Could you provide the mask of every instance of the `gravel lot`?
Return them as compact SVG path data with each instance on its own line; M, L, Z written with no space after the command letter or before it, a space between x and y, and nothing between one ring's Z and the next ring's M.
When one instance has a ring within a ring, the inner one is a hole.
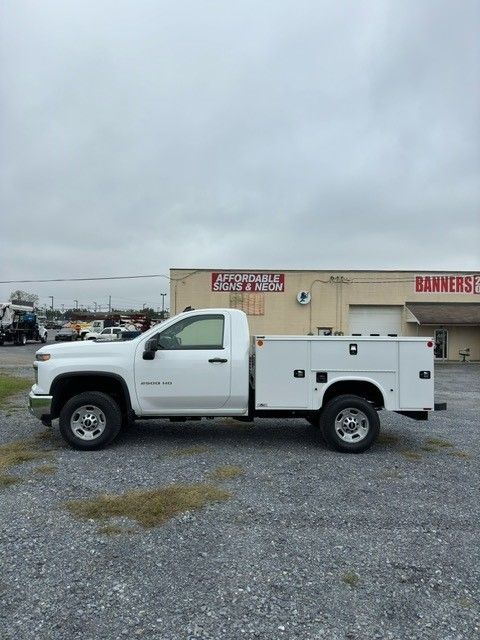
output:
M1 490L1 558L2 562L0 623L3 639L107 639L139 637L170 640L201 638L229 640L247 637L270 639L467 639L479 638L480 610L479 404L480 364L437 366L437 398L449 402L449 409L425 423L386 413L381 415L384 441L368 452L354 457L329 451L317 443L305 421L263 420L252 426L230 420L203 421L198 423L140 422L108 449L84 454L65 447L55 430L51 460L27 462L12 469L24 481ZM217 483L232 492L231 499L175 518L150 530L128 521L128 530L116 535L106 535L97 521L75 520L61 505L66 499L204 481L210 471L224 464L241 465L246 475ZM0 439L4 442L30 437L44 428L26 412L24 394L0 413ZM454 446L426 446L427 438L445 439ZM34 471L46 462L56 468L51 476ZM18 368L15 373L30 376L30 369Z

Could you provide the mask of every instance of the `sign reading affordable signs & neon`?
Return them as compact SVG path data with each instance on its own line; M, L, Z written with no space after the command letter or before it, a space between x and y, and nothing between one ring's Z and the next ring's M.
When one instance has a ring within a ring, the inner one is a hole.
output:
M263 273L241 272L212 272L211 277L211 283L212 291L217 292L244 292L259 293L284 292L285 282L285 273Z
M453 274L430 275L415 275L415 293L437 293L460 294L480 294L480 274L474 274L463 275Z

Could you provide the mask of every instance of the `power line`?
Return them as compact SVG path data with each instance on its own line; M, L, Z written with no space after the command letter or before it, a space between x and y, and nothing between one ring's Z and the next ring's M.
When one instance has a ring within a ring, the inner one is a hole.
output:
M113 280L131 279L152 278L156 278L161 277L170 280L171 278L164 274L148 274L144 275L116 276L89 277L75 278L64 278L42 279L35 279L13 280L0 281L0 284L29 283L39 283L62 282L90 281Z

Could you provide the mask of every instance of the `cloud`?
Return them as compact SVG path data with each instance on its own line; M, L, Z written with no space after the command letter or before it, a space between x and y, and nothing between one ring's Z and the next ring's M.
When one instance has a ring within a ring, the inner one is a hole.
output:
M261 2L125 2L18 2L3 6L0 30L1 174L0 181L2 279L168 272L169 266L311 268L480 268L479 38L480 10L477 2L466 0L460 12L456 2ZM157 281L36 286L40 296L56 295L61 300L105 298L109 293L125 300L155 301L167 284ZM11 287L0 285L0 297L7 297Z

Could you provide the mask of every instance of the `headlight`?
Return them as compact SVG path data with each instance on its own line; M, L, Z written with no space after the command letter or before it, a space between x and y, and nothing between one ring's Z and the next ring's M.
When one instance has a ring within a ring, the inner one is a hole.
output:
M36 354L36 360L39 361L48 361L51 357L51 355L46 353L42 353L44 354Z

